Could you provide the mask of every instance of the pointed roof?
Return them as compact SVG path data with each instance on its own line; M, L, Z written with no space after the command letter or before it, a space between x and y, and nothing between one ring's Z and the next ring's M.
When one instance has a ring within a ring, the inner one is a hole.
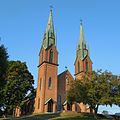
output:
M81 49L85 48L86 44L86 41L85 41L83 28L82 22L81 20L80 27L80 32L79 41L78 45L80 48Z
M47 29L46 27L46 32L50 31L54 33L54 29L53 20L52 13L52 9L50 9L50 12L48 20Z
M87 54L88 56L88 51L86 47L87 46L86 43L84 36L84 32L82 22L81 20L80 27L80 35L78 44L77 49L77 57L79 57L82 61L86 56Z
M43 35L42 42L42 47L45 49L47 49L49 46L54 45L56 46L56 35L54 31L53 17L52 14L52 9L50 9L50 12L47 25L46 29Z
M52 98L48 98L50 99L46 100L44 104L46 105L51 99L53 102Z

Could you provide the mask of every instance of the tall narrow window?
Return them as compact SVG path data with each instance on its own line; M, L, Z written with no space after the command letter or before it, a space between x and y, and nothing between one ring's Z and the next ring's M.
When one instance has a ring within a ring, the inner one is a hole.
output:
M52 48L50 51L49 62L52 63L53 61L53 53Z
M61 97L62 96L58 95L58 99L57 103L58 101L58 105L57 108L58 106L58 111L60 111L62 106L61 105Z
M88 71L88 61L86 61L86 71Z
M41 90L42 80L41 78L39 83L40 87L40 91Z
M78 61L78 74L80 71L80 65Z
M52 83L51 76L48 81L48 88L51 88L52 87Z
M38 110L40 107L40 98L38 98Z

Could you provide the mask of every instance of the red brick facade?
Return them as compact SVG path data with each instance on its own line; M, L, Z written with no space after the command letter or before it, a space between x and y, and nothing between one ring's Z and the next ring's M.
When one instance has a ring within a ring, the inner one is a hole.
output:
M76 58L75 65L74 63L75 69L75 78L80 80L85 73L86 72L92 72L92 62L89 56L86 56L83 60ZM79 67L80 70L78 70ZM86 68L87 67L89 68Z
M58 64L58 53L56 47L53 45L51 46L47 49L42 48L40 52L40 60L38 68L38 83L36 93L35 103L34 108L35 108L34 112L36 113L43 112L56 112L57 110L57 84L58 86L57 80L58 82L57 78ZM50 58L51 50L53 55L52 61L50 61ZM52 101L49 101L50 100Z
M35 99L32 100L35 101L34 106L33 112L36 113L54 112L61 111L68 111L68 110L80 112L90 112L89 106L85 105L82 103L78 104L80 103L73 102L75 103L73 105L69 105L67 102L67 91L69 90L70 86L70 82L74 80L74 79L69 71L67 70L62 73L58 75L58 52L56 46L56 39L54 31L52 16L52 11L50 11L50 14L46 31L44 34L43 40L39 56L38 75L38 77L36 93ZM84 74L88 71L91 72L92 70L92 62L89 55L89 51L86 47L86 43L85 43L82 25L81 23L80 34L81 35L77 50L76 58L74 66L75 66L75 79L80 80ZM16 116L19 116L20 112L21 114L20 108L17 107L16 110Z
M68 70L67 70L62 73L58 75L58 107L57 105L58 111L60 111L67 110L66 105L65 107L66 103L65 105L67 94L68 89L69 91L71 81L75 80L74 79Z

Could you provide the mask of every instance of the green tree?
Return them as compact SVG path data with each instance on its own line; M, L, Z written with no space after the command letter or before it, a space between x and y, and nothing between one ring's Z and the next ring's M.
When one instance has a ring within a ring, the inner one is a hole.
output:
M112 86L114 86L112 88L111 95L113 99L112 100L113 104L118 105L120 108L120 77L116 76L113 76Z
M0 45L0 108L3 104L4 97L3 90L4 89L6 82L6 75L7 67L8 63L7 65L8 61L8 56L7 49L3 46L5 45Z
M90 73L86 73L86 75L80 80L76 80L72 83L69 91L68 92L67 98L69 102L73 102L75 101L81 103L79 102L83 102L85 104L89 105L89 107L95 111L95 114L97 114L98 109L99 105L110 105L115 104L120 95L118 92L117 88L117 85L118 83L116 79L115 80L111 72L106 72L108 71L103 72L102 73L100 69L99 71ZM113 92L114 88L117 90L117 91ZM116 94L116 98L115 100L115 96Z
M5 101L6 109L7 113L12 114L13 110L16 106L21 106L21 104L25 97L28 92L28 91L32 91L33 89L33 84L34 82L33 77L30 72L29 72L25 62L17 61L9 61L8 65L7 78L7 83L4 90L5 98L4 97Z

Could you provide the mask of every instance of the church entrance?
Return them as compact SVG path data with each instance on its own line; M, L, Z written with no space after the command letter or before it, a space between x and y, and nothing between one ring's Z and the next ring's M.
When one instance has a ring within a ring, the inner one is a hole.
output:
M68 111L72 111L72 105L71 104L67 104L67 109Z
M52 98L48 103L48 112L53 112L53 103Z

